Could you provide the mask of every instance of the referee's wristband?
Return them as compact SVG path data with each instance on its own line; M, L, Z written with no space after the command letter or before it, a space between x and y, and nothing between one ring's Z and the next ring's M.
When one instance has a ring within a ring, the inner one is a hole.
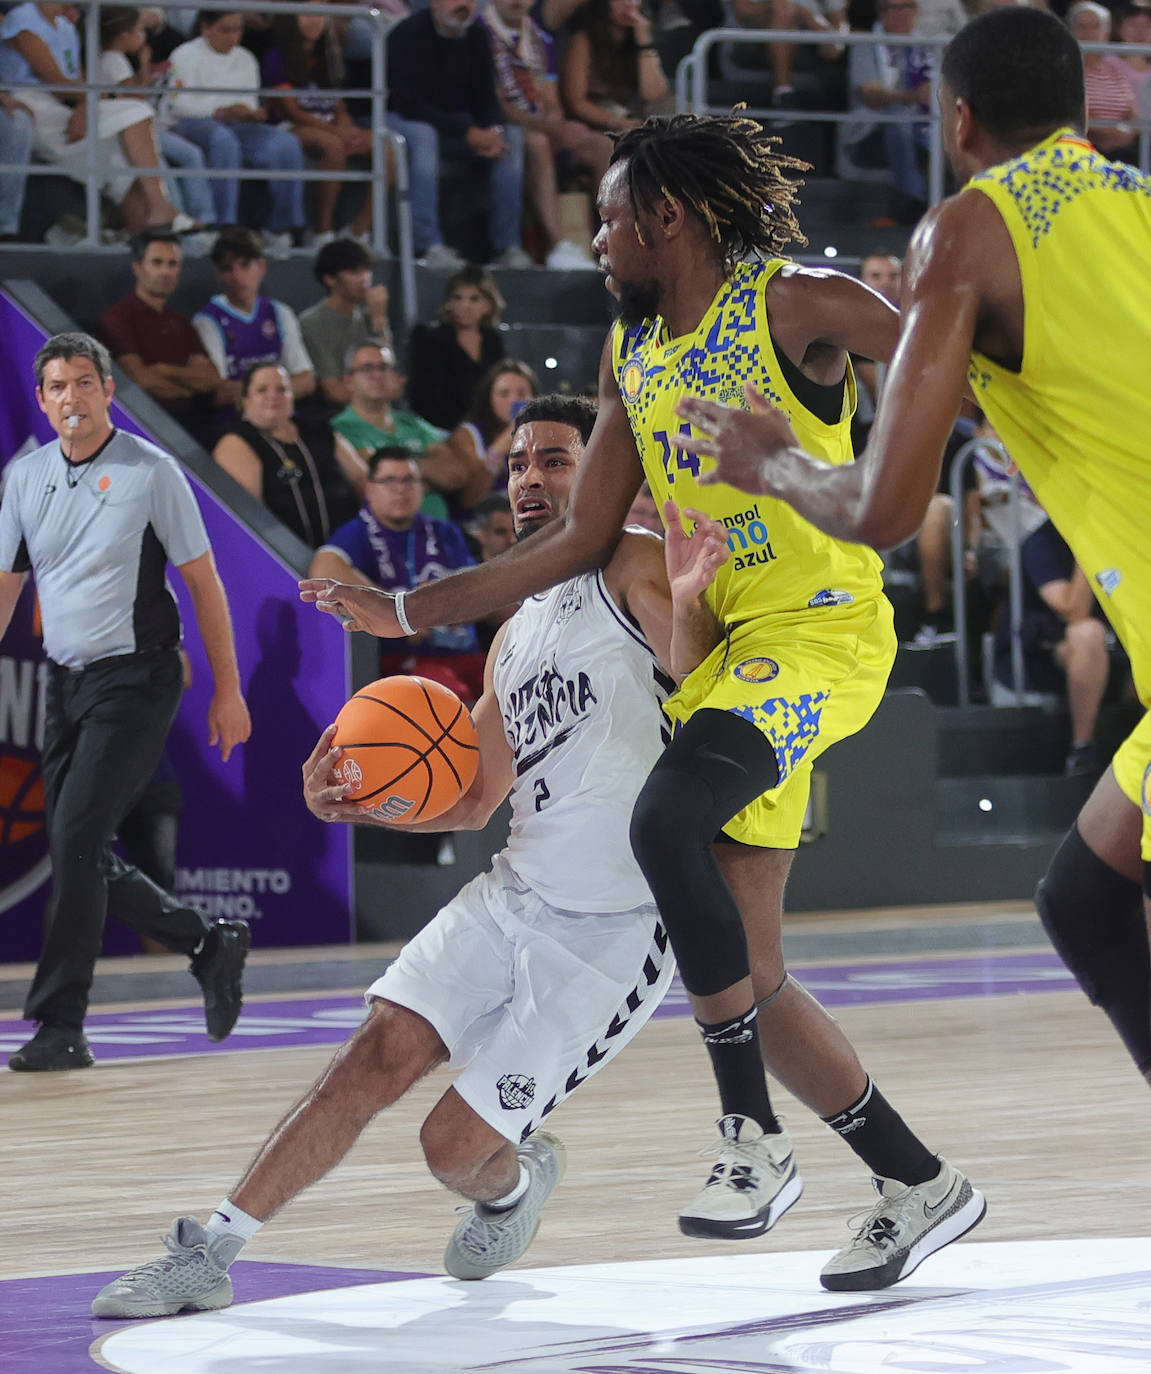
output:
M403 590L395 593L393 604L394 610L398 624L405 635L413 637L417 632L410 622L405 611L404 603L408 592Z

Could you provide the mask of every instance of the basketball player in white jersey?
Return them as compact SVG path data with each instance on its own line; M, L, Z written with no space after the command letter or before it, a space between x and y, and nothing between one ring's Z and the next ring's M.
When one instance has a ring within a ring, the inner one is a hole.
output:
M474 785L448 814L405 830L481 829L509 793L513 817L507 848L406 946L397 960L367 991L368 1015L314 1086L277 1126L244 1176L206 1224L180 1217L165 1240L168 1255L133 1269L101 1290L92 1307L97 1317L151 1317L226 1307L234 1296L228 1268L246 1241L287 1202L338 1164L373 1117L439 1064L461 1070L422 1125L421 1142L430 1171L472 1204L447 1245L443 1264L456 1279L482 1279L523 1255L564 1166L563 1145L540 1126L554 1107L631 1041L664 996L674 969L667 938L629 845L629 820L639 789L663 748L661 702L674 683L702 661L721 635L703 595L728 555L725 527L700 516L690 539L669 503L669 539L625 531L610 564L529 599L498 632L488 658L484 692L473 713L480 741L480 768ZM509 455L509 494L519 539L558 521L596 416L590 402L557 396L534 399L519 413ZM304 796L312 812L326 821L365 821L332 771L339 757L329 726L304 767Z

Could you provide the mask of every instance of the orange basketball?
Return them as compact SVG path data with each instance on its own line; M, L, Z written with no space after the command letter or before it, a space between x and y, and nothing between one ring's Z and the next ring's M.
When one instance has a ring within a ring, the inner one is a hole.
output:
M403 825L433 819L450 809L473 783L479 764L478 737L465 705L450 689L436 682L413 676L392 676L375 681L357 692L337 714L334 745L344 751L334 771L339 779L354 784L348 799L388 822Z

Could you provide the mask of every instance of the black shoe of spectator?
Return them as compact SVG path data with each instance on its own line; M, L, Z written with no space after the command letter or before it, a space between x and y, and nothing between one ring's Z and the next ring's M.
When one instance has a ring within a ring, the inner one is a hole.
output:
M1066 759L1064 772L1066 777L1098 778L1103 772L1103 764L1096 746L1093 741L1072 748Z
M202 949L192 958L191 971L203 989L205 1018L209 1040L222 1041L229 1035L237 1020L242 1006L242 975L251 940L249 925L241 920L220 919L215 921Z
M22 1072L56 1071L87 1068L95 1063L86 1038L82 1031L42 1024L32 1039L10 1057L8 1068Z

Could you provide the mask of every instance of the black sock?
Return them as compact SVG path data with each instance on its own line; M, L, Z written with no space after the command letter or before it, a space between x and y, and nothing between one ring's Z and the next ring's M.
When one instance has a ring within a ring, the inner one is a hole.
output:
M724 1022L708 1025L697 1022L710 1056L724 1115L739 1114L754 1120L766 1133L779 1133L780 1126L770 1104L757 1029L757 1012L754 1006L743 1015Z
M896 1180L910 1186L926 1182L938 1176L941 1165L938 1157L930 1153L869 1078L866 1090L858 1102L835 1116L823 1119L868 1166L875 1175Z

